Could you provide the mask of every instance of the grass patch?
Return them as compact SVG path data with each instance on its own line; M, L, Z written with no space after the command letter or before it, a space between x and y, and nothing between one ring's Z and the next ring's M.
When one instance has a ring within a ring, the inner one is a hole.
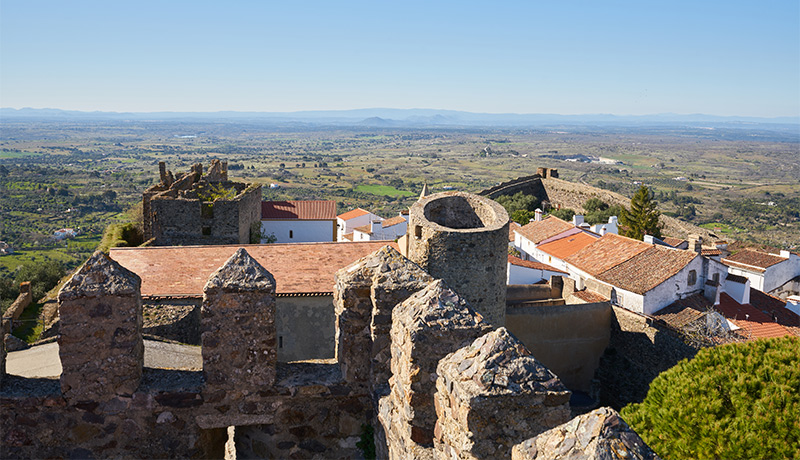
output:
M22 312L19 319L14 321L17 325L12 332L14 336L30 344L38 340L42 334L43 328L43 322L39 318L44 304L32 303Z
M356 187L356 191L381 196L400 197L413 196L416 195L412 192L407 191L403 191L391 186L381 185L360 185Z
M18 267L23 264L30 262L39 262L47 258L55 260L65 264L73 260L73 256L69 255L62 249L51 249L47 250L20 250L11 255L0 257L0 268L12 273Z
M30 156L34 156L41 155L41 153L32 152L10 151L0 151L0 159L10 159L21 158Z

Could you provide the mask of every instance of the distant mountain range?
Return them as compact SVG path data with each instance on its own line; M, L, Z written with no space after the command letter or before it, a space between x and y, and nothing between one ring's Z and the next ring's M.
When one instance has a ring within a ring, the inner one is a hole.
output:
M0 108L0 119L101 120L199 120L261 121L275 123L298 123L378 127L411 127L460 126L513 127L559 125L647 125L652 124L701 126L705 124L750 127L754 124L787 125L800 128L800 117L782 117L770 118L735 116L719 116L700 114L678 114L626 115L600 114L569 115L551 114L497 114L431 109L400 109L378 108L343 110L284 112L246 112L230 111L208 112L89 112L56 109L10 108Z

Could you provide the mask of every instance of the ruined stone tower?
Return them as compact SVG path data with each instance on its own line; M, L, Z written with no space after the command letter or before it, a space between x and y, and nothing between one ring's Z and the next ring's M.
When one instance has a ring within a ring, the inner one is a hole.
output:
M435 278L443 279L452 289L461 295L495 327L503 326L505 322L506 294L506 272L509 219L507 212L501 205L487 198L463 192L444 192L422 198L411 207L408 229L408 257Z

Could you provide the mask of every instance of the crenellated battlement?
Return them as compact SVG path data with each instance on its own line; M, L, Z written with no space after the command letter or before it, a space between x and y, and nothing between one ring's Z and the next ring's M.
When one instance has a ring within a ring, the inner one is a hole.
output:
M97 252L60 291L61 334L59 345L63 370L59 381L5 375L0 392L0 443L4 456L19 458L70 456L162 458L221 457L230 426L237 451L244 457L361 458L357 445L365 425L372 424L379 458L510 458L512 447L528 440L526 455L531 455L531 438L568 421L570 391L508 331L493 326L460 294L388 245L338 272L335 279L336 359L277 364L275 324L275 278L241 247L206 281L202 306L202 371L151 368L144 365L139 277ZM534 458L553 458L540 449Z

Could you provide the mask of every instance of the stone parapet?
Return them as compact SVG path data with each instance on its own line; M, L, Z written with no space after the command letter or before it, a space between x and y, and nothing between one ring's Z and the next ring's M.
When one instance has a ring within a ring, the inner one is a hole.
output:
M659 458L613 409L605 407L577 417L564 424L514 446L512 452L512 460L582 459L590 460L613 459L628 459L655 460Z
M144 349L142 335L142 306L140 294L141 278L98 251L84 264L62 288L58 294L60 323L59 351L62 367L60 382L62 391L70 404L85 401L103 401L119 395L130 395L138 388L142 373Z
M432 445L436 414L433 403L433 394L435 390L436 366L441 358L469 343L479 336L491 330L491 326L483 320L482 316L468 307L465 300L447 287L442 280L436 280L423 290L416 293L394 309L391 332L392 348L391 370L393 375L390 380L391 392L392 414L382 417L387 421L391 420L392 424L383 426L390 445L410 446L414 443L426 446ZM398 450L396 458L405 458L409 451Z
M205 390L211 397L237 400L251 392L257 392L273 385L275 381L277 357L275 323L275 278L241 247L228 260L225 264L212 274L205 286L201 315L203 370L206 382Z
M335 276L334 303L337 323L336 352L345 379L354 384L366 384L373 390L386 385L390 376L391 344L390 334L393 308L412 294L426 287L434 279L417 265L404 257L396 250L387 245L374 253L338 271Z
M554 374L532 357L524 345L503 327L485 335L441 360L438 366L435 398L437 418L434 441L438 457L452 459L481 459L508 458L514 445L528 438L531 433L540 433L568 420L570 414L569 403L570 393Z

